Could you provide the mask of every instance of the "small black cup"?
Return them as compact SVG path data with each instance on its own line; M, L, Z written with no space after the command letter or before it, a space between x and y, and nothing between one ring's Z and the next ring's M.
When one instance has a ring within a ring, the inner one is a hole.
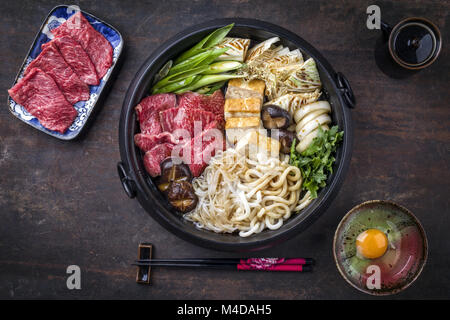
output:
M430 65L437 59L442 47L442 39L439 29L431 22L424 18L413 17L402 20L393 27L383 22L381 23L381 27L387 39L389 52L392 59L400 66L407 69L414 70L422 69Z

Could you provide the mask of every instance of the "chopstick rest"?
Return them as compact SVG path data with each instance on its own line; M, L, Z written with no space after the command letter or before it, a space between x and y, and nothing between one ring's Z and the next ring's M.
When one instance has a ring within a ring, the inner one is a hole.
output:
M140 284L145 284L149 285L150 283L151 267L150 265L140 265L142 266L138 266L138 268L136 278L136 282ZM139 260L143 259L147 260L151 260L152 256L152 248L153 248L152 244L148 243L140 243L138 249L138 258Z

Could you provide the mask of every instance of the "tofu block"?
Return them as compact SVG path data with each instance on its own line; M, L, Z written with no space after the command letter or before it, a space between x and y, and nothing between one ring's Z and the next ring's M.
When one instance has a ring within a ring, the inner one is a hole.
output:
M228 83L228 87L236 87L253 91L257 92L259 95L263 96L264 94L265 86L265 82L262 80L252 80L248 81L241 78L238 78L234 79L230 79Z
M261 130L251 130L246 133L236 144L236 150L241 153L246 154L252 159L259 160L267 159L271 157L279 158L280 146L279 141L266 136Z
M225 126L226 132L226 136L229 143L233 145L245 136L249 130L256 130L262 127L260 117L234 117L232 118L227 118Z
M236 117L260 117L261 108L262 104L260 99L256 97L252 97L250 98L246 98L226 99L224 109L225 115L225 119Z
M226 130L230 129L247 128L259 128L261 124L261 121L259 117L234 117L226 120L225 128Z

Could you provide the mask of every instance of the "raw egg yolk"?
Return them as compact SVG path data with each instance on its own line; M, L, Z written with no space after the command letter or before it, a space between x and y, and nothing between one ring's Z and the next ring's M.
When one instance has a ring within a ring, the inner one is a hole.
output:
M369 229L359 234L356 240L356 247L359 254L365 258L370 259L374 259L382 256L386 252L388 244L388 239L384 232L377 229Z

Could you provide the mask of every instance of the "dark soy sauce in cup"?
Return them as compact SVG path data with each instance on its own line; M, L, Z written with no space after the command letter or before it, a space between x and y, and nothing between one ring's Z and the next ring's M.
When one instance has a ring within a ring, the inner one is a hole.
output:
M399 65L408 69L422 69L434 62L439 54L441 49L442 43L440 32L438 28L431 22L424 18L413 17L402 20L393 27L385 23L382 23L382 29L385 35L388 35L388 42L389 52L394 61Z
M405 24L399 28L393 38L394 50L394 54L403 62L408 65L415 66L421 65L431 59L436 48L436 38L432 30L424 24L417 22L411 22Z

